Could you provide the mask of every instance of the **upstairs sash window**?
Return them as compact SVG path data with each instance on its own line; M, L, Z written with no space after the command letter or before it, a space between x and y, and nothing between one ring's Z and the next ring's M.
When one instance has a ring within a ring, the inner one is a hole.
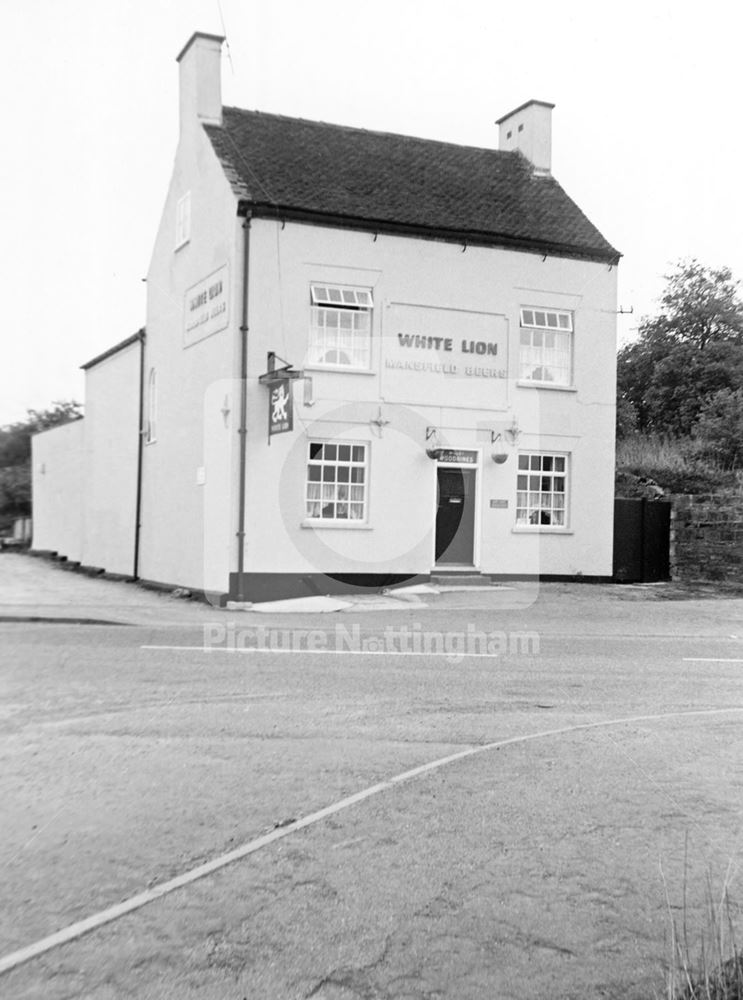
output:
M311 288L311 316L308 363L314 366L363 370L369 370L371 358L371 322L373 305L372 292L369 288L312 283Z
M520 319L519 377L523 381L564 386L569 386L572 382L573 322L572 313L564 311L530 308L522 308Z

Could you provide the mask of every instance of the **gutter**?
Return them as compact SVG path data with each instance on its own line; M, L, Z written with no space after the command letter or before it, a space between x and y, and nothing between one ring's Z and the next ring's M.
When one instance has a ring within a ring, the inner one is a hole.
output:
M244 202L239 202L238 207L238 216L244 219L242 226L244 235L243 260L242 317L240 329L240 382L239 466L237 550L237 587L236 600L241 603L245 601L244 584L244 563L246 479L247 425L247 364L248 330L250 230L252 214L251 208Z
M144 333L144 328L103 352L84 364L80 366L81 370L86 371L138 341Z
M252 217L291 221L315 226L408 237L458 244L465 246L478 246L529 252L545 256L578 259L611 265L617 265L623 255L608 244L603 248L589 248L582 245L533 239L473 230L457 230L411 223L404 223L328 213L263 202L253 202L250 206ZM248 202L240 202L246 207Z
M144 425L145 364L145 349L146 331L143 327L131 340L138 339L140 344L140 384L139 388L138 443L137 474L136 487L134 547L133 571L132 576L136 582L139 578L139 564L142 494L143 464L143 450L145 430Z

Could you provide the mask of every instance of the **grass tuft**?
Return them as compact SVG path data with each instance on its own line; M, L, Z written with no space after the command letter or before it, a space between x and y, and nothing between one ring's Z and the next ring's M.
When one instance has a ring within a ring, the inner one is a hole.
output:
M735 936L735 907L730 898L728 888L731 873L729 869L719 898L714 892L711 879L707 877L707 926L700 936L696 957L692 954L687 923L686 860L685 869L681 928L673 914L663 873L661 868L671 931L671 954L666 983L666 1000L743 1000L743 956L738 947Z

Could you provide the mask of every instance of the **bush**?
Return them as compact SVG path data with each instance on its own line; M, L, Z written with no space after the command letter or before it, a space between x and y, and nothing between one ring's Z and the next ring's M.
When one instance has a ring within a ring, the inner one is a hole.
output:
M617 399L616 410L616 435L618 440L624 440L638 431L638 413L635 405L627 396L619 395Z
M0 510L6 522L18 516L28 516L31 512L31 470L29 464L4 468L0 468Z
M728 468L740 467L743 463L743 389L724 389L715 393L703 407L694 429L695 437L701 447L705 448L714 459Z
M701 448L698 440L690 438L673 438L656 435L635 434L617 443L617 496L648 496L644 481L650 480L668 493L706 494L734 487L736 483L735 473L725 467L705 449Z

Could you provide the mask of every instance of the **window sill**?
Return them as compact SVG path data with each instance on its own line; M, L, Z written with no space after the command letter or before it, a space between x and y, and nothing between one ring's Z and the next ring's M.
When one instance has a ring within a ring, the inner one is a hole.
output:
M377 375L376 371L366 368L359 368L350 366L338 365L324 365L316 364L307 364L303 366L303 371L321 372L342 373L364 375Z
M371 525L364 522L342 521L336 521L316 519L306 519L300 522L300 527L304 529L314 529L349 530L355 531L362 530L373 530Z
M517 534L540 534L563 535L574 535L573 529L558 527L553 527L546 525L538 526L533 526L513 527L510 533Z
M519 388L542 389L546 389L552 391L558 391L574 393L578 391L576 387L571 385L560 385L548 382L541 382L533 380L517 380L516 384Z

